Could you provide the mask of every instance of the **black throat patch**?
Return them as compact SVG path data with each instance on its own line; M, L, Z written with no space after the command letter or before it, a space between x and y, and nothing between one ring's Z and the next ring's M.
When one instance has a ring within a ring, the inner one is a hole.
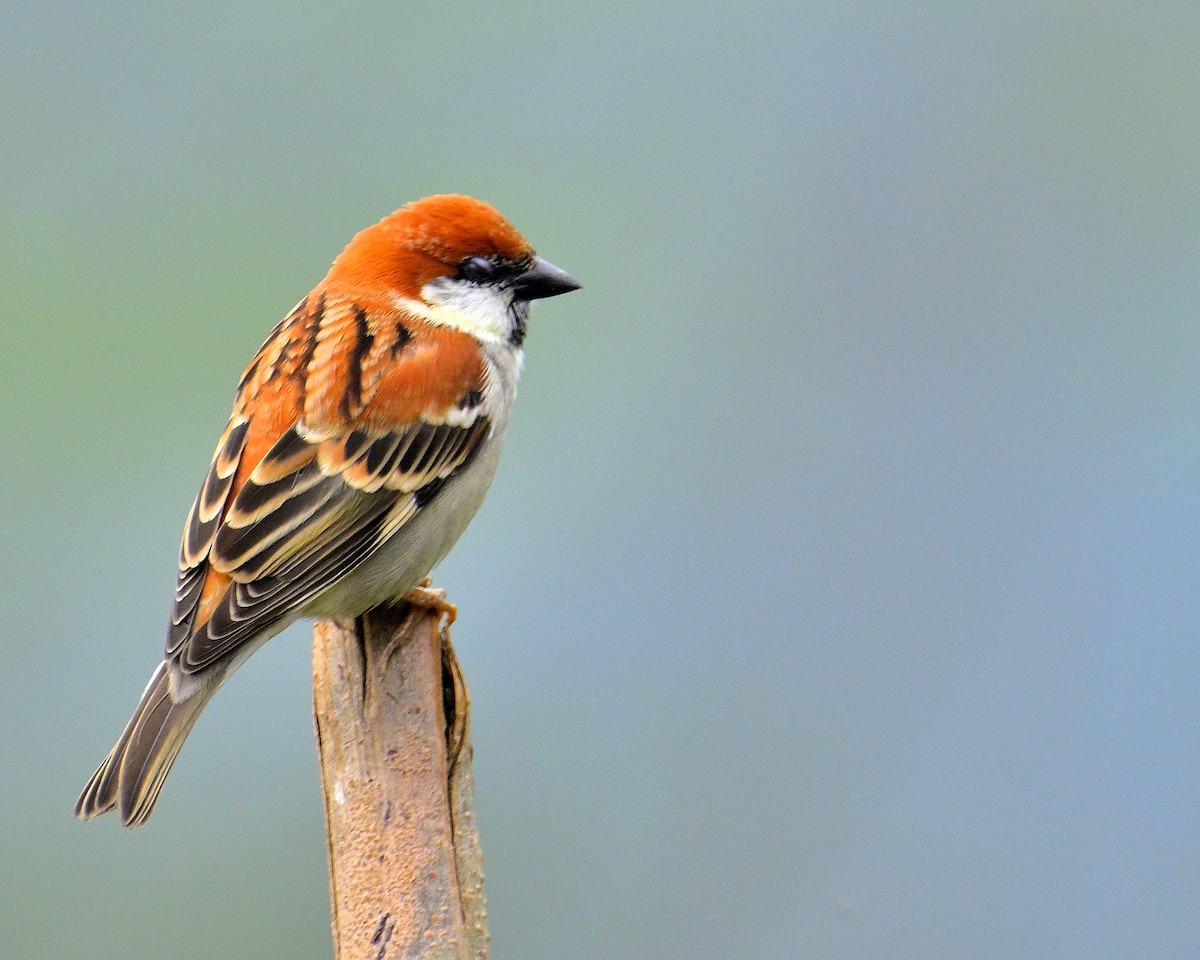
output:
M528 301L514 301L508 310L513 322L508 341L516 348L521 348L527 332L527 327L530 305Z

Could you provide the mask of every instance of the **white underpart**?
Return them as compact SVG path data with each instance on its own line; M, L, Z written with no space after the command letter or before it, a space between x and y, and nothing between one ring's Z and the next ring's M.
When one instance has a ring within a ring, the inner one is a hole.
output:
M512 303L511 292L496 285L478 284L447 278L440 278L425 285L421 292L422 299L397 298L397 305L435 324L460 329L484 341L508 341L512 331L513 319L510 310Z

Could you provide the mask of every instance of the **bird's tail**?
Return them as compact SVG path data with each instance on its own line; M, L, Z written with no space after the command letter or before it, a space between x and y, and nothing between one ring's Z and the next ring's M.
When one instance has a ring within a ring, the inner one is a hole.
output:
M125 827L141 826L150 816L165 779L184 741L202 710L220 684L210 683L199 687L187 698L177 702L173 700L169 685L169 664L164 660L151 678L138 706L120 738L86 785L75 807L75 815L82 820L88 820L117 808Z

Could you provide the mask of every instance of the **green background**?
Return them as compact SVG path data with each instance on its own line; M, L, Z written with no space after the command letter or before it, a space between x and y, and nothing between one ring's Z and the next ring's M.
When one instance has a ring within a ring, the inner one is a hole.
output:
M461 606L455 639L473 692L476 783L497 958L1175 958L1200 955L1200 695L1197 371L1200 354L1200 6L1192 2L864 3L81 4L7 3L0 32L2 539L0 554L0 955L25 958L284 958L329 956L324 843L311 728L307 628L293 628L255 656L207 709L145 830L70 819L76 792L119 732L161 650L180 529L248 357L356 230L428 192L465 191L492 202L586 289L535 309L516 420L490 501L436 577Z

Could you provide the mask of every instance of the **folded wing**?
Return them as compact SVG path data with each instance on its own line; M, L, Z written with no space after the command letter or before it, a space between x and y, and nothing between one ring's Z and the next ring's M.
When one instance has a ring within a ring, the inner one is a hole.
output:
M388 432L355 428L333 437L308 441L295 426L284 432L250 473L243 485L231 495L229 478L237 470L245 424L230 423L185 528L176 594L166 652L186 674L205 668L325 590L371 556L435 497L440 488L468 463L490 431L489 419L480 415L466 425L420 421Z

